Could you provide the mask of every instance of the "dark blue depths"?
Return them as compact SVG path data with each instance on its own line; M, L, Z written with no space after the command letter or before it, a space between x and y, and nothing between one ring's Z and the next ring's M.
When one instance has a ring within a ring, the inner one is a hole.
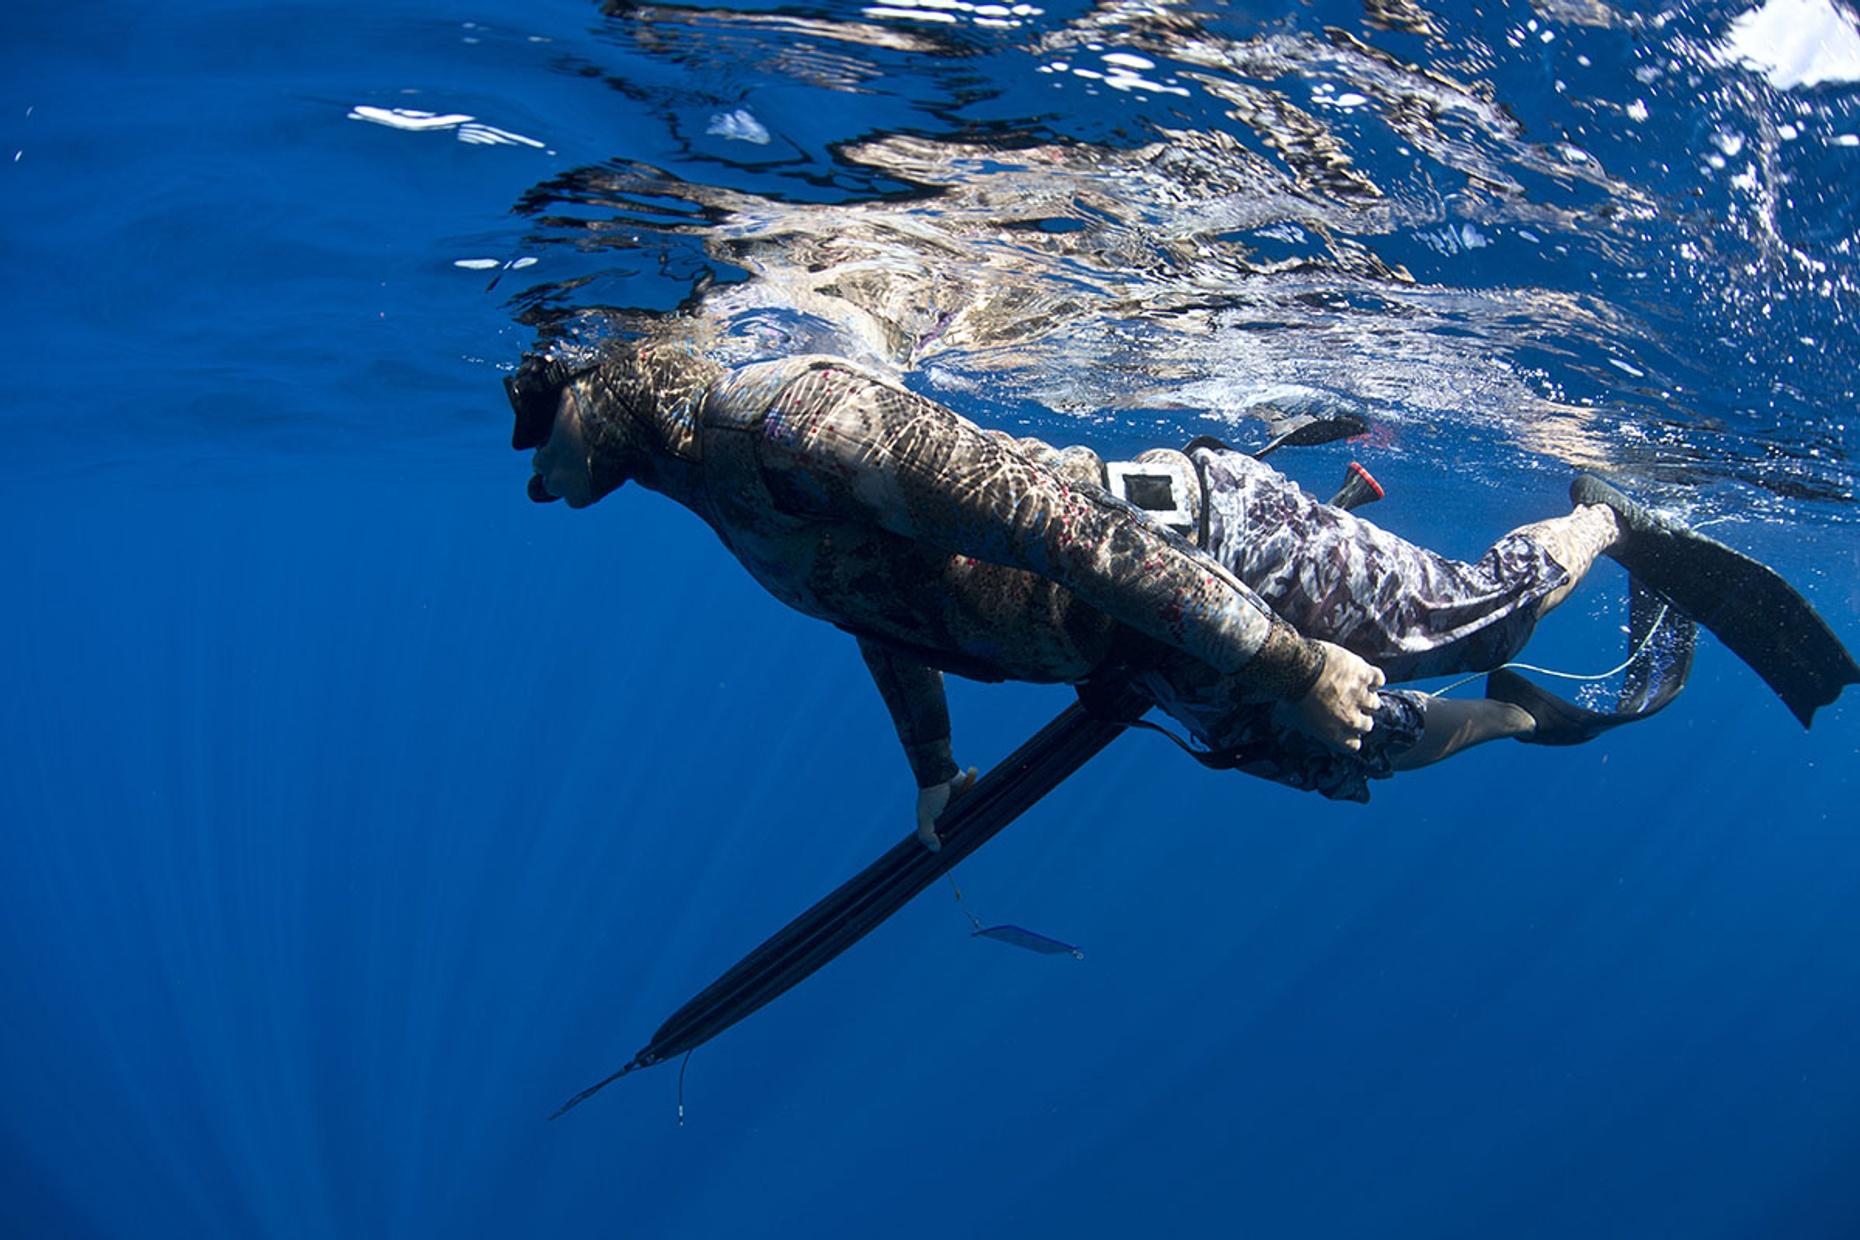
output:
M960 872L976 909L1084 945L1083 963L975 942L946 892L932 892L829 970L692 1058L680 1129L670 1069L635 1077L555 1125L542 1119L563 1097L622 1062L698 985L909 828L909 778L850 642L769 602L691 517L630 491L582 514L525 503L496 379L527 338L487 276L451 262L519 251L512 201L555 170L604 158L683 159L649 106L582 84L572 57L623 56L589 7L557 2L526 18L430 8L12 12L4 45L3 309L11 351L0 513L10 584L0 616L0 1234L27 1236L866 1235L1848 1236L1860 1229L1860 1069L1851 1032L1860 1021L1860 707L1843 702L1805 736L1728 653L1708 645L1688 694L1663 718L1568 753L1505 745L1379 788L1365 809L1198 770L1155 737L1128 737ZM1559 503L1562 474L1473 429L1433 427L1371 452L1392 528L1461 555ZM1807 503L1798 522L1737 523L1725 533L1796 578L1849 640L1860 639L1860 546L1845 506ZM953 693L959 758L986 765L1064 704L1061 690L961 685ZM343 116L396 90L549 141L550 149L412 140ZM1599 669L1615 659L1619 577L1604 572L1533 649L1548 665ZM1320 491L1347 459L1339 448L1287 463ZM906 104L887 95L872 125L903 124ZM1460 279L1507 279L1488 251Z

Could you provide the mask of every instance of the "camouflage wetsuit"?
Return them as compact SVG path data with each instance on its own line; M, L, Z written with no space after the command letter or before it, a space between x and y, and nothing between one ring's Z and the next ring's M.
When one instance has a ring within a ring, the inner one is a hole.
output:
M854 633L893 717L920 787L954 777L942 671L989 679L1078 682L1115 664L1209 745L1235 748L1240 768L1335 797L1366 799L1365 778L1388 773L1389 762L1419 736L1422 709L1416 695L1386 691L1360 755L1341 753L1274 724L1273 703L1302 698L1323 667L1314 637L1348 647L1396 677L1496 663L1528 634L1535 603L1565 577L1536 543L1515 537L1472 566L1447 561L1307 497L1273 471L1236 452L1198 452L1210 500L1209 552L1165 529L1103 489L1096 455L987 433L940 405L841 359L815 355L725 369L675 343L623 346L576 376L553 376L538 362L512 382L520 447L541 444L558 394L580 412L596 497L632 477L697 511L763 585L784 602Z

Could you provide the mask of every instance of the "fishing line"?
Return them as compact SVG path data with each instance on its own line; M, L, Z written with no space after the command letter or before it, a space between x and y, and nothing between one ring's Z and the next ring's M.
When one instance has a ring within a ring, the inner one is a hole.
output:
M972 924L974 933L981 933L984 928L982 923L966 904L962 893L953 876L953 872L946 875L956 901L959 908Z
M1661 626L1668 613L1668 605L1662 604L1654 621L1643 638L1623 662L1602 673L1584 674L1561 671L1519 661L1507 662L1492 670L1507 669L1529 671L1565 680L1591 682L1607 680L1623 672L1639 659L1658 634ZM1477 672L1423 695L1430 698L1440 697L1489 673Z

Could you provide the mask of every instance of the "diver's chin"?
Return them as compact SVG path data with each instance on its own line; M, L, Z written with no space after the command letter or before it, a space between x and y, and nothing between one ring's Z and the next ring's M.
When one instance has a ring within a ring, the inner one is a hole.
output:
M527 496L534 503L545 504L563 500L570 509L582 509L590 506L608 494L625 484L628 479L623 476L597 491L591 479L573 478L559 491L552 487L548 476L539 473L532 475L527 484Z

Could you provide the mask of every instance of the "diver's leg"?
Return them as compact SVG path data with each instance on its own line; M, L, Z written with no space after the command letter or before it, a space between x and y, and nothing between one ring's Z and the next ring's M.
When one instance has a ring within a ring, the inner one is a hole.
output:
M1487 670L1509 661L1528 639L1549 599L1566 597L1575 570L1585 571L1608 538L1608 517L1581 513L1526 528L1500 539L1476 562L1454 560L1398 537L1356 514L1318 502L1268 466L1236 452L1199 448L1190 455L1202 471L1208 549L1302 634L1341 646L1383 670L1391 682ZM1568 565L1551 550L1559 542Z
M1494 740L1529 737L1535 729L1533 717L1518 706L1490 699L1451 699L1432 697L1424 701L1422 734L1412 746L1392 756L1391 769L1397 773L1430 765L1473 746Z
M1567 599L1590 569L1597 557L1610 551L1619 540L1620 532L1615 513L1603 504L1580 505L1568 515L1526 525L1515 530L1508 537L1534 538L1569 576L1566 582L1550 591L1537 601L1535 614L1539 619Z

